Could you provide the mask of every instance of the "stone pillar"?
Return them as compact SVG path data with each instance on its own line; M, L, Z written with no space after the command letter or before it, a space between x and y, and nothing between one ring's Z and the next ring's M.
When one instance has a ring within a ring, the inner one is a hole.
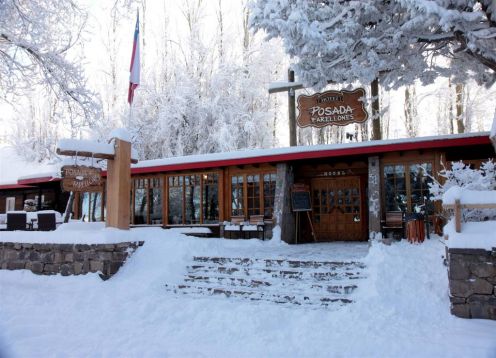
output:
M130 166L131 162L131 143L115 138L115 159L107 161L106 204L106 226L125 230L129 229L130 217L130 198L131 170Z
M295 243L295 220L294 215L291 209L290 189L294 182L294 176L291 165L284 163L282 163L277 165L277 177L274 208L274 213L275 225L279 225L281 230L281 240L282 240L288 243Z
M381 184L380 161L378 156L368 157L368 193L369 221L369 232L381 232L381 223L380 223L382 214L381 211Z

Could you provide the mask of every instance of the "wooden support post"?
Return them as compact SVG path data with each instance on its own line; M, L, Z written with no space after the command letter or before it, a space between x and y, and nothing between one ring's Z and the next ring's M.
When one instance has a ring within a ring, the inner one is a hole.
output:
M460 201L461 200L457 199L455 201L454 211L455 219L455 229L457 233L460 233L461 231L461 206Z
M288 106L289 124L289 128L290 146L297 146L296 123L296 101L295 92L293 88L289 88L288 91ZM288 71L288 82L295 82L295 78L294 71L290 69Z
M130 166L131 160L131 143L115 138L115 156L114 160L108 160L107 169L107 179L106 183L107 187L107 209L106 226L125 230L129 229L130 217L130 196L131 170Z

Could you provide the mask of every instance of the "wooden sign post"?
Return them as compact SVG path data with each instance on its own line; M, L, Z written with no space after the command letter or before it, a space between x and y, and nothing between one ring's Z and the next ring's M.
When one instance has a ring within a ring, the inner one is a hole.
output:
M121 229L129 229L130 217L130 203L131 173L130 167L131 159L131 143L115 138L115 156L113 160L108 160L107 165L107 198L106 205L107 209L106 214L106 226Z
M82 152L75 149L61 148L57 148L57 154L64 155L107 159L106 203L106 226L125 230L129 229L130 219L130 200L131 178L131 170L130 163L136 163L137 159L132 159L131 150L131 143L118 138L112 138L113 144L108 144L107 153L97 153L89 151ZM87 167L67 166L63 172L63 188L73 191L95 191L95 187L100 169Z

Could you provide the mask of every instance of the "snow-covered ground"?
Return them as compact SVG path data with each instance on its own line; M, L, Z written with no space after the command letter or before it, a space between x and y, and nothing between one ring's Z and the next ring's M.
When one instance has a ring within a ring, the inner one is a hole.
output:
M369 244L325 244L292 246L268 241L207 239L184 236L178 229L140 228L125 234L145 242L113 278L104 282L96 275L64 277L60 276L37 276L28 271L0 271L0 357L166 357L221 357L225 356L248 357L351 357L496 357L496 321L466 320L450 316L446 267L442 263L444 243L436 238L415 246L402 241L388 246L376 242ZM215 298L178 297L165 291L164 284L179 282L185 271L185 266L193 255L214 255L228 257L290 258L340 260L356 260L365 262L367 279L361 280L353 298L356 302L335 311L287 305ZM91 230L68 231L74 240L90 234ZM114 235L115 230L97 229L101 238Z

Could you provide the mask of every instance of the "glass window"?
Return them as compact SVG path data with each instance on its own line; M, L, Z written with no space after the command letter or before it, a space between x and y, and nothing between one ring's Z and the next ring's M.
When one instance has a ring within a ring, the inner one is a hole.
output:
M102 215L102 192L82 192L80 198L80 211L81 219L86 222L94 222L103 220Z
M386 211L407 211L407 198L405 178L405 165L385 165L384 168L385 201Z
M264 191L263 195L264 205L264 216L270 219L273 215L275 196L276 184L276 180L277 176L276 173L269 173L264 175L264 181L263 185Z
M213 223L218 222L219 218L218 188L218 173L211 173L209 174L204 174L203 177L203 223Z
M89 194L91 194L87 192L83 192L80 196L80 209L81 220L88 222L90 220L89 209Z
M162 179L158 178L151 178L150 181L150 224L162 224L163 220L162 219Z
M190 224L213 223L218 222L219 218L218 187L219 183L219 173L206 173L204 174L198 174L174 176L168 177L169 190L168 195L168 224Z
M148 179L136 179L134 182L134 224L147 224L148 202L148 197L147 193L148 189Z
M411 212L419 212L426 201L429 197L429 183L432 183L432 163L423 163L421 164L414 164L410 165L410 177L411 199ZM430 176L424 176L424 174L428 174Z
M174 176L169 178L168 209L168 224L183 224L183 176Z
M424 172L432 176L432 163L413 163L408 165L400 164L392 164L384 166L384 171L385 211L392 211L415 212L420 210L421 206L425 204L425 199L429 197L428 185L432 180L432 178L424 176Z
M191 175L189 176L185 176L185 196L186 206L185 215L185 224L195 224L200 223L200 175Z
M94 193L90 193L90 221L94 222L98 221L102 221L101 209L102 207L102 196L100 192L92 192Z
M255 215L260 215L261 210L260 209L260 175L246 175L247 191L247 200L248 206L247 208L248 216Z
M232 206L231 214L238 216L244 215L244 207L243 202L244 198L243 193L243 186L244 178L241 174L240 176L231 176L231 208Z

